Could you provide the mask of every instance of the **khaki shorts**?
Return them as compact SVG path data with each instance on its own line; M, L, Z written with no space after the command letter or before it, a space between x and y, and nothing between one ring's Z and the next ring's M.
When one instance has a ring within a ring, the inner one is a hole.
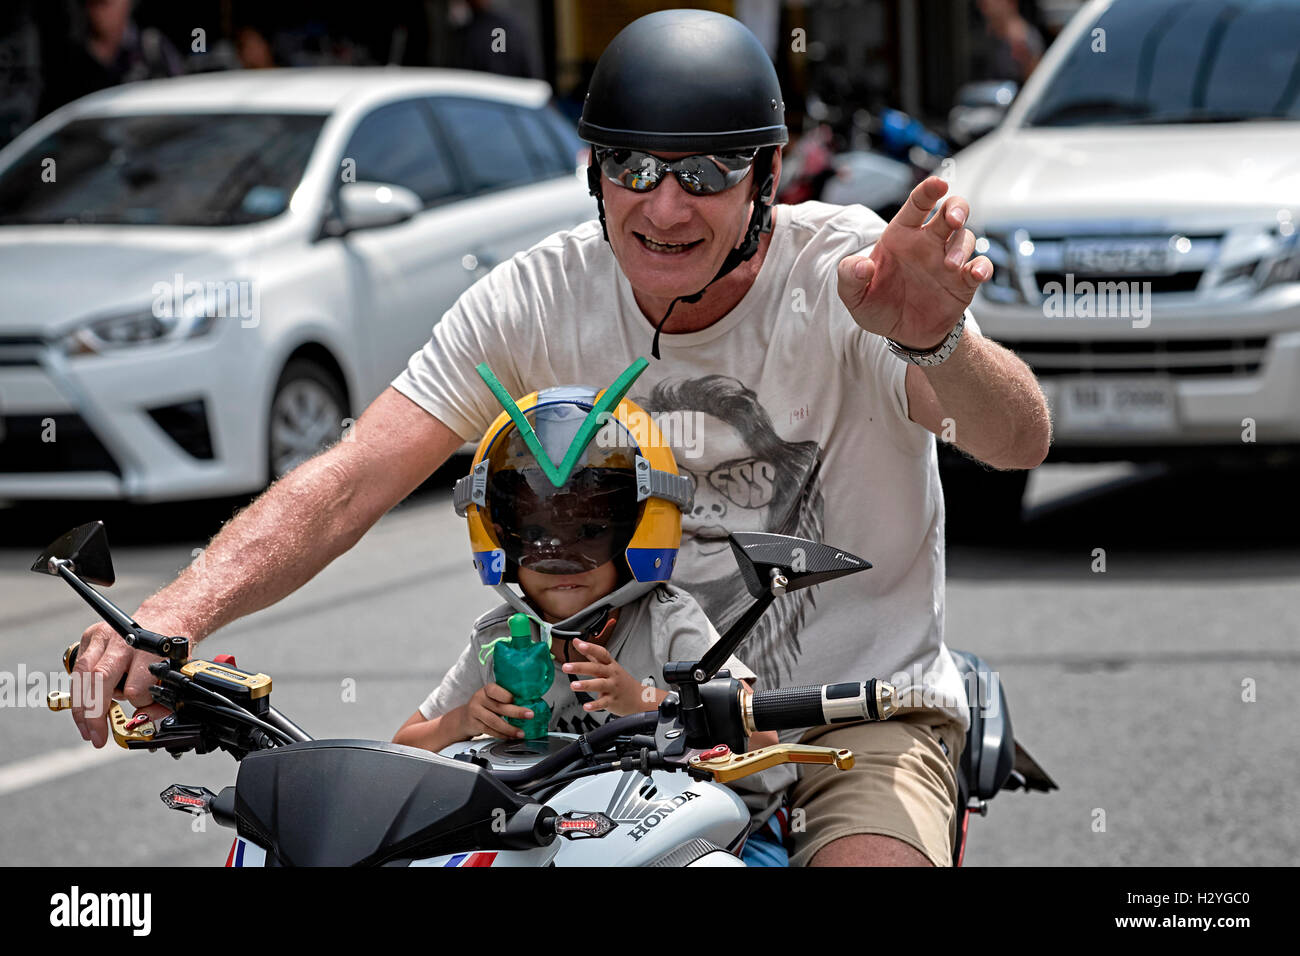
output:
M807 866L819 850L836 839L856 834L877 834L896 838L918 850L937 866L950 866L958 824L956 771L965 739L961 726L943 713L917 711L882 722L815 728L807 733L801 742L854 751L855 765L848 770L806 765L800 767L800 778L787 792L794 823L800 822L794 811L803 809L801 832L792 832L791 866Z

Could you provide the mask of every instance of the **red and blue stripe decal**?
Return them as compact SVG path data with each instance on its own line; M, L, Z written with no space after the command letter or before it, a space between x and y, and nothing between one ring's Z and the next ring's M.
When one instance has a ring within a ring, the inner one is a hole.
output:
M266 865L266 851L257 845L237 836L225 861L225 867L262 867Z
M445 863L443 867L491 867L496 856L497 852L474 852L454 855Z
M225 863L225 867L242 867L244 854L245 844L243 840L236 838L232 845L230 852Z

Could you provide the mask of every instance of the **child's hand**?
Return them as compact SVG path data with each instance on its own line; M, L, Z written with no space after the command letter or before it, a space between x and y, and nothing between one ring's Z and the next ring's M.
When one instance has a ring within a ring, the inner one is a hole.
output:
M654 709L665 694L652 685L644 685L618 664L603 646L574 639L574 647L590 660L565 664L562 670L567 674L576 674L591 678L572 683L572 688L596 697L596 701L583 705L586 712L608 710L619 717Z
M477 735L485 733L496 737L510 739L524 737L524 731L508 723L504 718L531 719L534 715L531 710L515 705L513 696L506 690L494 682L488 684L476 691L464 708L462 726L463 739L469 739Z

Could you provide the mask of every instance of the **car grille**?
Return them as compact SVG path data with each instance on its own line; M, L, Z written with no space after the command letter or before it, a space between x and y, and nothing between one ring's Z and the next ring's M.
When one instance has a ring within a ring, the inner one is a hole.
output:
M46 344L40 336L32 335L0 335L0 366L33 366L38 365L38 356Z
M0 436L0 474L106 471L120 476L121 472L117 463L79 415L67 413L44 415L12 415L2 417L3 432ZM51 419L53 424L52 432L47 425ZM44 440L48 436L54 440Z
M1200 270L1157 275L1125 275L1101 276L1074 274L1073 283L1077 285L1085 281L1097 286L1103 283L1121 283L1126 287L1132 288L1133 283L1143 284L1148 282L1151 294L1195 292L1204 272ZM1035 273L1035 280L1041 294L1049 295L1048 284L1057 283L1059 288L1067 287L1067 273L1039 271Z
M1105 288L1120 290L1140 289L1154 296L1174 295L1193 296L1215 286L1252 276L1259 263L1236 263L1222 270L1221 255L1225 247L1226 234L1191 231L1183 234L1165 226L1087 221L1067 223L1035 224L989 224L984 234L995 243L994 256L1008 256L1003 269L995 270L994 285L1007 294L1013 294L1031 304L1075 290ZM1165 251L1159 265L1153 256L1137 254L1143 248Z
M998 341L1014 352L1039 375L1106 375L1166 374L1176 376L1213 376L1253 374L1260 369L1268 346L1268 337L1159 340L1033 341Z

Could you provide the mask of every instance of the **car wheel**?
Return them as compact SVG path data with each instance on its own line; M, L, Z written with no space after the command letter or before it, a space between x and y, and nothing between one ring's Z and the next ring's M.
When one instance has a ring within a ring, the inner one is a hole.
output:
M334 375L313 360L299 358L289 362L278 380L270 408L268 435L268 467L270 481L276 480L339 439L346 406L343 388Z

